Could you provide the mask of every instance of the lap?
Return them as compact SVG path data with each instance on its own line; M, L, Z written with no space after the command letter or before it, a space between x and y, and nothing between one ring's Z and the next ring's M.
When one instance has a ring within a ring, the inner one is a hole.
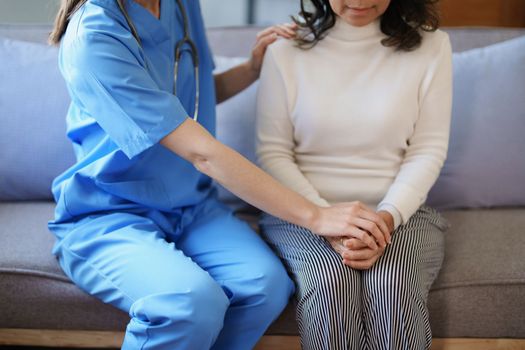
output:
M381 277L388 280L392 274L407 272L413 273L416 268L423 276L425 285L429 288L440 268L444 253L444 232L447 227L446 221L433 209L423 205L410 219L406 224L399 227L393 235L393 243L387 247L384 254L371 269L360 271L354 270L342 264L340 256L323 237L314 234L309 230L268 215L264 215L261 221L262 236L273 248L283 260L288 268L292 272L300 271L322 275L330 273L334 270L343 271L347 273L362 274L366 278L374 278Z
M166 240L163 233L153 221L144 217L122 213L114 213L94 218L77 226L59 246L57 251L60 263L67 275L80 287L90 294L127 312L135 301L150 295L173 294L210 286L215 283L208 274L173 244Z
M295 281L299 286L301 290L301 284L308 288L319 288L325 286L334 286L346 283L359 283L359 271L354 270L342 263L342 257L335 251L324 237L315 234L307 229L287 222L266 214L262 216L261 224L261 235L269 244L283 261L285 265L294 278Z
M177 246L214 277L217 281L246 279L273 267L282 269L282 265L276 256L261 238L247 223L237 218L222 203L213 202L203 207L177 241Z
M438 212L428 206L422 206L409 220L406 224L399 227L392 236L392 244L388 246L379 260L370 269L362 271L365 282L372 279L376 280L380 279L387 283L396 280L401 280L422 283L421 288L428 291L439 271L444 255L444 233L448 225Z
M278 260L267 246L248 225L234 217L231 212L217 203L211 201L195 210L193 220L179 231L176 236L168 234L152 219L146 216L123 213L114 213L87 218L78 223L58 245L56 251L63 269L75 283L87 292L127 312L135 301L149 295L167 293L176 293L198 288L219 289L230 280L248 280L265 267L265 263L282 268Z

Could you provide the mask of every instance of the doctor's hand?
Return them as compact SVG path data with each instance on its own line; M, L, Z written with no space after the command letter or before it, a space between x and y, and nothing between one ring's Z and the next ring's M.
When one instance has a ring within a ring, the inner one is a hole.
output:
M276 41L278 37L290 39L294 37L297 27L295 24L284 24L270 27L258 33L257 38L249 59L241 64L226 71L219 73L214 76L216 93L216 102L220 103L232 97L249 86L259 78L264 57L268 45Z
M323 208L319 208L317 217L315 217L312 231L322 236L351 237L359 240L371 249L376 250L386 247L387 242L391 241L390 231L382 217L362 203L358 202L353 202L349 203L340 203L330 207Z
M252 50L251 56L249 62L251 69L259 76L261 69L265 53L268 46L277 40L278 37L282 37L287 39L291 39L295 38L297 29L297 25L294 23L284 23L286 24L276 25L267 28L258 33L256 38L256 42Z

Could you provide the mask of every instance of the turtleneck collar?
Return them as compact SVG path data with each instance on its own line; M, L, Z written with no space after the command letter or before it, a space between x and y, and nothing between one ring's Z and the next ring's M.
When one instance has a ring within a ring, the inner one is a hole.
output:
M336 21L334 27L330 30L329 37L339 40L346 41L353 41L376 37L383 35L380 28L380 20L378 19L372 22L367 25L361 27L353 26L345 21L339 17L336 17Z

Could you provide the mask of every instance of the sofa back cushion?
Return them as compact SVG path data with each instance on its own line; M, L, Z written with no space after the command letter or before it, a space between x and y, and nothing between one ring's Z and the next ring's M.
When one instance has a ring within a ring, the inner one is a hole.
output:
M0 38L0 200L41 200L51 198L50 187L53 179L74 162L72 147L66 137L65 117L69 102L69 98L65 85L57 67L57 49L46 45Z
M443 209L506 206L525 206L525 37L525 36L485 47L454 54L453 60L454 78L454 94L450 141L448 156L439 178L429 195L428 204Z
M44 44L50 26L0 25L0 200L30 200L51 198L50 188L52 180L74 162L72 147L66 137L65 117L69 101L66 89L57 67L57 49ZM219 106L217 116L217 135L219 139L237 149L247 157L253 160L253 125L256 83L251 88ZM219 28L209 30L209 41L215 53L228 56L246 55L259 28ZM454 50L458 51L499 41L525 34L525 30L451 29L450 33ZM452 135L451 148L444 172L453 159L455 137L461 139L464 127L470 123L468 115L461 119L461 124L452 124L457 136ZM430 199L435 204L445 208L448 204L458 205L457 201L447 199L446 196L454 196L451 192L439 191L439 196L432 192ZM221 197L235 206L242 206L243 202L221 189ZM226 67L239 60L225 58L217 62L218 67ZM461 104L468 103L466 95L456 102L455 111L461 109ZM450 186L439 179L437 186ZM514 74L514 79L520 78Z

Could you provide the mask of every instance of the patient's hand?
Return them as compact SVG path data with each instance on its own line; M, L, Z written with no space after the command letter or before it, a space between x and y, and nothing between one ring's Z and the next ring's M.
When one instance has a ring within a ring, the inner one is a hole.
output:
M365 270L371 268L384 252L385 248L380 246L378 249L372 249L362 241L356 238L340 237L325 237L335 251L341 255L343 264L358 270Z
M394 230L394 220L392 215L387 211L378 211L377 214L383 219L387 226L390 232L390 234L392 234Z

